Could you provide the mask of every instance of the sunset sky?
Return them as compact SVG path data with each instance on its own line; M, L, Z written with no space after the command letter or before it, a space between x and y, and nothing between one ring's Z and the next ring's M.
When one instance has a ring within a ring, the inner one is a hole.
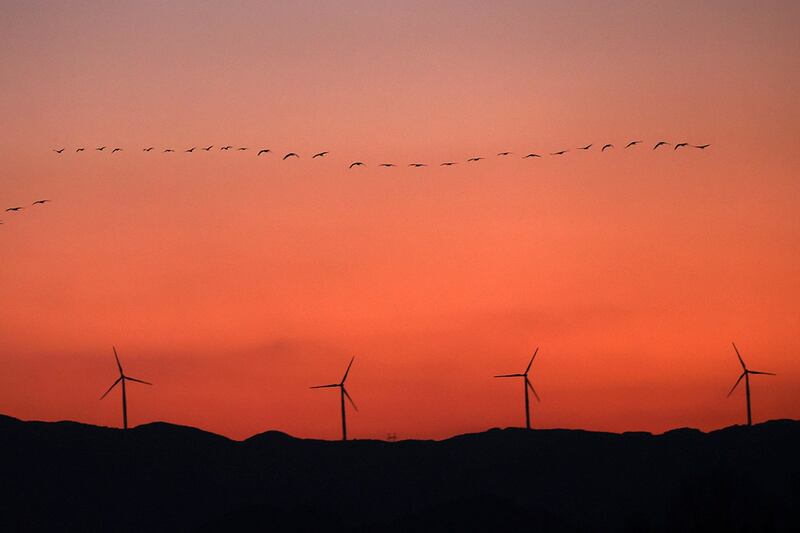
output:
M338 394L308 386L336 382L355 354L347 388L361 411L347 415L352 438L434 438L524 423L522 382L492 379L492 374L522 372L536 346L541 347L530 376L543 402L533 404L533 427L658 432L687 425L707 430L745 422L744 389L725 397L741 371L730 343L734 340L751 368L778 374L752 377L753 420L800 417L800 3L792 2L159 2L5 2L0 20L0 206L26 209L0 213L0 413L22 418L121 425L119 392L97 400L117 376L111 346L116 345L128 374L155 383L127 388L131 425L159 420L195 426L239 439L272 428L302 437L339 438ZM651 148L658 140L712 145L707 149ZM248 151L218 151L226 143ZM210 152L184 150L211 144Z

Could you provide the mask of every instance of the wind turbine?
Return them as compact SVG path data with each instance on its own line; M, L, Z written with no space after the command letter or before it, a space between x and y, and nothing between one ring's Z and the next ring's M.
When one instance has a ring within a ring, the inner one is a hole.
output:
M358 411L357 407L345 388L345 381L347 377L354 360L353 356L350 362L343 377L339 383L330 384L310 387L311 389L328 388L339 388L340 390L341 409L342 427L342 440L347 441L346 415L345 402L345 397L349 401L353 408Z
M777 375L773 373L749 370L746 366L734 342L732 344L743 370L742 374L739 377L734 385L728 393L728 398L731 395L743 378L745 381L746 401L747 407L747 425L750 426L752 425L751 411L749 374L760 375L768 375L772 376Z
M117 384L121 383L122 392L123 427L126 431L128 428L127 410L126 387L126 381L131 381L149 385L153 385L151 383L131 377L125 375L116 351L115 347L112 346L112 348L119 371L119 377L100 398L102 400Z
M493 376L496 378L501 378L522 377L524 381L525 416L527 429L531 429L529 405L529 399L528 388L532 392L537 401L541 401L527 376L535 357L538 352L538 347L537 347L524 373L497 375Z

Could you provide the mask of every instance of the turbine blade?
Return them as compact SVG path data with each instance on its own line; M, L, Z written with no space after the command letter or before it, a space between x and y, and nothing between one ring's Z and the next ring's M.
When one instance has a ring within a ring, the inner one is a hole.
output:
M534 359L536 357L539 348L537 347L524 373L526 376L530 369Z
M747 371L747 369L743 360L735 344L735 343L732 342L732 344L736 353L737 356L743 369L743 370Z
M114 346L112 346L112 350L113 350L116 362L118 366L121 377L124 374L123 371L117 352Z
M326 385L322 385L309 387L312 389L327 388L338 387L341 385L337 384L330 384Z
M526 377L526 383L527 385L530 389L537 401L539 402L541 401L532 384Z
M773 373L757 371L752 371L748 370L748 373L752 374L767 375L775 376L777 374Z
M504 375L496 375L493 377L498 378L517 377L522 377L525 375L523 374L508 374Z
M354 360L354 356L353 356L340 383L341 384L343 385L347 377Z
M119 377L109 388L100 398L101 401L123 378L121 377Z
M358 410L358 409L356 405L344 387L342 387L342 391L344 395L348 400L352 406L357 412Z
M727 395L729 397L741 381L744 377L746 373L746 371L739 376L739 377L733 387L732 387Z
M148 382L138 379L126 376L123 378L128 380L136 382L149 385L153 385L152 383Z

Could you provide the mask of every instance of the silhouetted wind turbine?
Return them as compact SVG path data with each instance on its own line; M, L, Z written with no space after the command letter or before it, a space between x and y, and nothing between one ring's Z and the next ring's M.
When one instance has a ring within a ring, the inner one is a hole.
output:
M149 385L153 385L151 383L124 375L123 369L117 354L115 347L112 347L117 365L118 367L120 376L100 398L102 400L117 384L121 383L122 391L123 424L123 428L127 430L128 428L127 410L126 387L125 381L131 381Z
M354 402L346 390L345 385L344 385L350 369L354 361L354 357L352 357L350 362L342 379L339 383L309 387L312 389L327 388L339 388L340 391L342 426L342 440L347 441L346 417L345 402L346 397L356 411L358 410Z
M537 347L524 373L497 375L493 377L498 378L523 377L524 382L525 415L526 421L526 428L531 430L530 417L528 388L533 394L538 402L540 400L528 377L528 373L535 358L538 352L538 347Z
M732 344L743 370L742 374L739 377L734 385L728 393L728 398L731 395L743 378L745 379L746 402L747 406L747 425L752 426L751 410L750 395L749 376L750 374L765 375L769 375L773 376L777 374L766 372L748 370L734 342Z

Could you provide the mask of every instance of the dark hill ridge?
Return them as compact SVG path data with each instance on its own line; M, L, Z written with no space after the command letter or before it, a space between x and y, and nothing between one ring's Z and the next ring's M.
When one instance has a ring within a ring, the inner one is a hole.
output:
M395 531L423 530L486 531L519 528L523 530L661 530L790 531L800 527L800 421L775 420L751 427L736 426L706 433L691 429L678 429L659 435L637 432L618 434L571 430L494 429L438 441L413 440L394 442L359 440L346 443L294 438L273 430L239 442L193 428L163 423L146 424L127 431L68 422L26 422L0 415L0 494L3 504L0 523L1 530L91 530L118 531L255 529L320 531L341 529Z

